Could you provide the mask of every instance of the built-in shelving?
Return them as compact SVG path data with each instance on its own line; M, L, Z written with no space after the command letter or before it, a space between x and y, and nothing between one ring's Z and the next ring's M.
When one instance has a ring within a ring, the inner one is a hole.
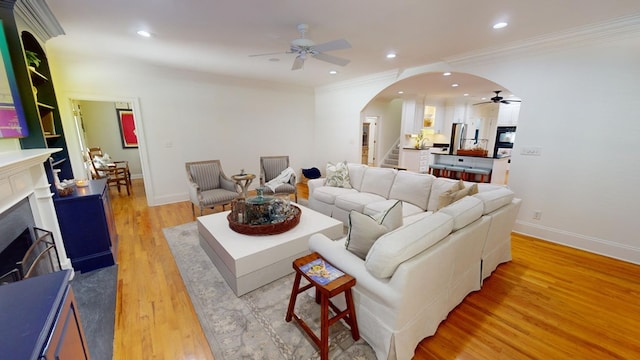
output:
M22 148L60 148L64 150L51 155L52 159L49 163L55 168L60 170L60 179L69 179L73 177L66 141L61 119L57 105L57 101L46 54L40 42L29 31L22 31L21 36L23 51L31 51L37 54L41 62L37 67L26 64L26 71L33 100L23 102L26 106L34 106L37 117L28 123L30 131L29 137L21 140Z

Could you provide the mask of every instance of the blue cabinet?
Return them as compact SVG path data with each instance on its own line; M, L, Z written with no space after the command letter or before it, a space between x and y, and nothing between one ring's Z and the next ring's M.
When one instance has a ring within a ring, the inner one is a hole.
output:
M109 195L109 190L105 179L89 180L89 187L77 187L71 195L63 197L55 195L54 203L66 252L71 261L75 271L86 272L116 264L117 243L118 237L115 227L115 223Z
M36 360L73 359L90 359L89 352L72 290L69 284L70 270L64 270L39 276L0 286L0 356L4 359Z

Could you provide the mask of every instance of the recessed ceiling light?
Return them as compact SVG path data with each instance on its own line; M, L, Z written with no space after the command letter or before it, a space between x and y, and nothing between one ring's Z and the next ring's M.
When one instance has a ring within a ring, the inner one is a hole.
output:
M338 73L336 70L332 70L328 72L330 73L328 74L334 75Z
M460 85L456 83L454 83L450 86L454 87L458 87Z
M505 27L508 26L508 23L504 22L499 22L493 25L493 29L500 29Z
M444 71L443 76L450 76L451 74L451 72L445 72Z
M470 95L468 93L464 93L464 94L462 95L466 97Z
M141 30L137 31L138 32L136 33L140 36L148 38L151 37L151 33L145 30Z
M390 53L387 53L386 57L389 59L392 59L396 57L396 53L392 52L388 52Z
M404 91L398 91L398 94L404 94Z

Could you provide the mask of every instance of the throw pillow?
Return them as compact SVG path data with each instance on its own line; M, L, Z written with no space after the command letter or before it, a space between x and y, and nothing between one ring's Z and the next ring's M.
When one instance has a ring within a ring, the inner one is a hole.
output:
M440 193L439 200L437 210L438 210L452 203L453 201L453 194L460 190L464 189L464 184L463 180L459 180L459 181L446 191L441 194Z
M463 197L473 195L478 193L478 187L475 183L470 186L465 188L462 179L457 185L463 186L459 190L453 191L448 190L440 196L438 210L447 206L463 198Z
M363 214L356 211L351 211L349 215L349 230L345 246L347 250L364 260L366 257L371 247L378 238L386 233L399 227L402 225L402 201L397 201L393 206L386 211L375 217Z
M326 167L326 179L325 184L326 186L346 188L349 189L351 188L349 174L347 165L346 161L334 164L329 162Z

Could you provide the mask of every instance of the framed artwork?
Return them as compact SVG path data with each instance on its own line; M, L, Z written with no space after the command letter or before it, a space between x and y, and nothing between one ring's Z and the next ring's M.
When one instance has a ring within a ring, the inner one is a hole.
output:
M134 115L132 109L117 109L118 121L122 143L123 148L138 148L138 141L135 126Z
M0 18L0 138L21 138L29 135L26 117L24 113L15 76L14 70L12 66L8 45L5 36L2 20Z

